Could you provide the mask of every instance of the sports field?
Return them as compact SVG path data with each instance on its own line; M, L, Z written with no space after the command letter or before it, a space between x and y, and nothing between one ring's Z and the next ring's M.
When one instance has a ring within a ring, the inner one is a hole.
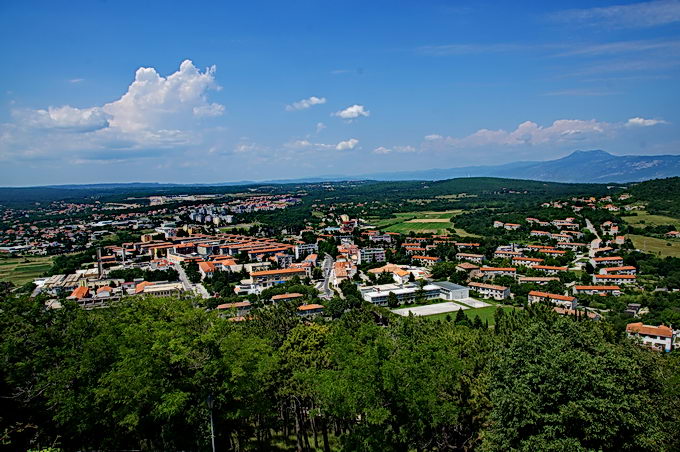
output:
M495 323L494 318L494 314L497 308L496 306L487 306L489 307L467 309L463 311L467 316L470 320L474 320L475 316L479 316L482 322L488 321L489 325L493 325ZM431 315L424 318L432 320L446 320L447 313L442 314ZM502 309L507 313L513 310L514 308L506 306L505 305ZM455 318L456 313L452 313L447 315L449 315L453 318Z
M0 259L0 280L5 281L10 281L19 286L32 281L36 278L42 276L52 265L52 257L22 257L20 258L10 258Z
M632 241L635 248L662 257L672 256L675 257L680 257L680 241L676 240L669 240L650 237L639 235L629 234L628 236Z
M406 234L410 232L423 233L444 234L448 233L448 228L454 228L459 236L475 236L461 229L456 229L454 224L449 220L453 217L461 213L463 210L452 210L440 212L429 211L417 212L406 212L394 214L393 218L376 220L375 226L388 232L396 232Z

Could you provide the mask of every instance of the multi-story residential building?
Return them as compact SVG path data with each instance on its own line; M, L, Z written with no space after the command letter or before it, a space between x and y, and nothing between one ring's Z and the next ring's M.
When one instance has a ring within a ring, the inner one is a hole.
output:
M459 260L463 260L479 264L482 264L484 259L484 255L481 254L463 253L460 252L456 254L456 259Z
M296 261L310 254L314 253L318 253L318 243L297 243L294 250Z
M383 306L387 305L389 294L392 293L397 297L399 304L410 303L415 302L419 296L424 300L436 299L441 297L441 287L433 284L427 284L421 290L419 286L412 284L400 286L395 284L388 285L384 285L368 287L361 289L363 299L375 305Z
M621 266L619 267L609 267L600 269L601 274L620 275L635 275L637 271L636 267L632 266Z
M569 269L565 266L558 266L538 265L534 265L533 268L540 271L544 272L544 273L552 275L567 271Z
M622 257L616 256L609 256L605 257L600 257L594 258L590 261L593 266L606 265L622 266L624 262Z
M305 269L301 268L286 268L286 269L255 271L251 272L250 275L252 282L266 288L282 282L288 281L294 277L304 278L307 274Z
M512 260L512 264L515 265L525 266L530 267L537 265L539 265L544 262L544 259L539 258L523 257L514 257Z
M624 274L602 274L600 275L593 275L593 283L604 283L627 284L636 284L636 275Z
M510 297L510 289L504 286L488 284L476 282L472 282L468 284L470 289L476 292L481 296L485 298L492 298L496 300L502 300L506 299Z
M359 264L365 263L378 262L385 262L386 259L385 254L385 250L382 248L362 248L359 253Z
M517 269L513 267L483 267L479 269L483 277L506 276L510 276L515 277L517 273L516 274Z
M412 255L412 260L420 264L428 267L440 262L441 259L437 257L425 256L414 255L413 257Z
M572 296L563 295L537 291L531 291L528 295L528 302L531 304L539 302L546 302L566 308L571 309L575 309L577 302L577 298Z
M573 288L573 293L576 295L580 294L595 295L612 295L617 296L621 295L621 288L616 285L575 285Z

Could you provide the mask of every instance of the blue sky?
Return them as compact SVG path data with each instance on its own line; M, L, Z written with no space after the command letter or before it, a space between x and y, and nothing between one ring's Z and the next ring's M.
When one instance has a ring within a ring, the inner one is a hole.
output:
M0 48L4 62L0 77L0 185L146 181L199 183L370 173L552 159L579 149L603 149L615 154L680 154L680 0L630 2L620 1L562 2L364 1L333 2L311 1L273 2L56 2L8 1L0 3Z

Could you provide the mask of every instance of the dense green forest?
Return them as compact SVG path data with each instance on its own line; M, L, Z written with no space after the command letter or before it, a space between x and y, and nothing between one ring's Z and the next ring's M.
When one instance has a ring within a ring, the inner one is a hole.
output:
M631 186L628 192L632 194L636 200L640 200L645 202L650 213L666 215L680 219L680 177L673 177L671 178L650 180Z
M0 310L0 437L6 450L36 449L50 446L70 450L210 450L208 395L213 398L217 450L332 450L399 451L414 450L671 451L680 448L680 355L651 352L634 344L609 323L561 318L541 306L496 315L496 329L473 328L469 322L439 321L394 316L379 308L360 304L334 320L303 321L296 313L295 306L279 305L259 309L248 322L232 322L211 311L195 307L191 300L145 298L123 301L105 309L87 311L67 303L61 310L47 310L41 301L4 294Z

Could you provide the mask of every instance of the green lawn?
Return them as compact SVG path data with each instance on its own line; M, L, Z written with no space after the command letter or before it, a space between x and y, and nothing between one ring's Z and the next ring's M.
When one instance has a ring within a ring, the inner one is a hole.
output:
M395 232L405 234L412 232L419 233L447 234L449 228L455 228L454 224L450 221L445 221L461 213L463 210L450 210L442 212L429 211L417 212L404 212L394 214L393 218L375 220L374 223L377 228L382 229L388 232ZM462 229L455 229L457 234L461 236L465 236L474 237L475 235L468 233Z
M635 248L653 254L663 257L671 256L676 257L680 257L680 241L674 240L668 240L638 235L630 234L628 236L632 241Z
M479 316L482 322L488 321L489 325L494 325L494 314L496 310L497 306L487 306L489 307L477 308L473 308L462 311L468 316L469 320L474 320L475 316ZM447 315L450 315L453 320L456 316L456 312L452 312L448 313L437 314L425 317L426 319L433 320L445 320ZM501 308L507 313L511 311L516 308L505 306Z
M655 225L673 225L680 228L680 219L670 217L661 215L654 215L644 211L640 211L637 215L623 216L621 218L630 225L641 229L647 225L657 226Z
M42 276L52 265L52 257L22 257L20 258L8 258L0 260L0 280L5 281L10 281L19 286L32 281L36 278Z

